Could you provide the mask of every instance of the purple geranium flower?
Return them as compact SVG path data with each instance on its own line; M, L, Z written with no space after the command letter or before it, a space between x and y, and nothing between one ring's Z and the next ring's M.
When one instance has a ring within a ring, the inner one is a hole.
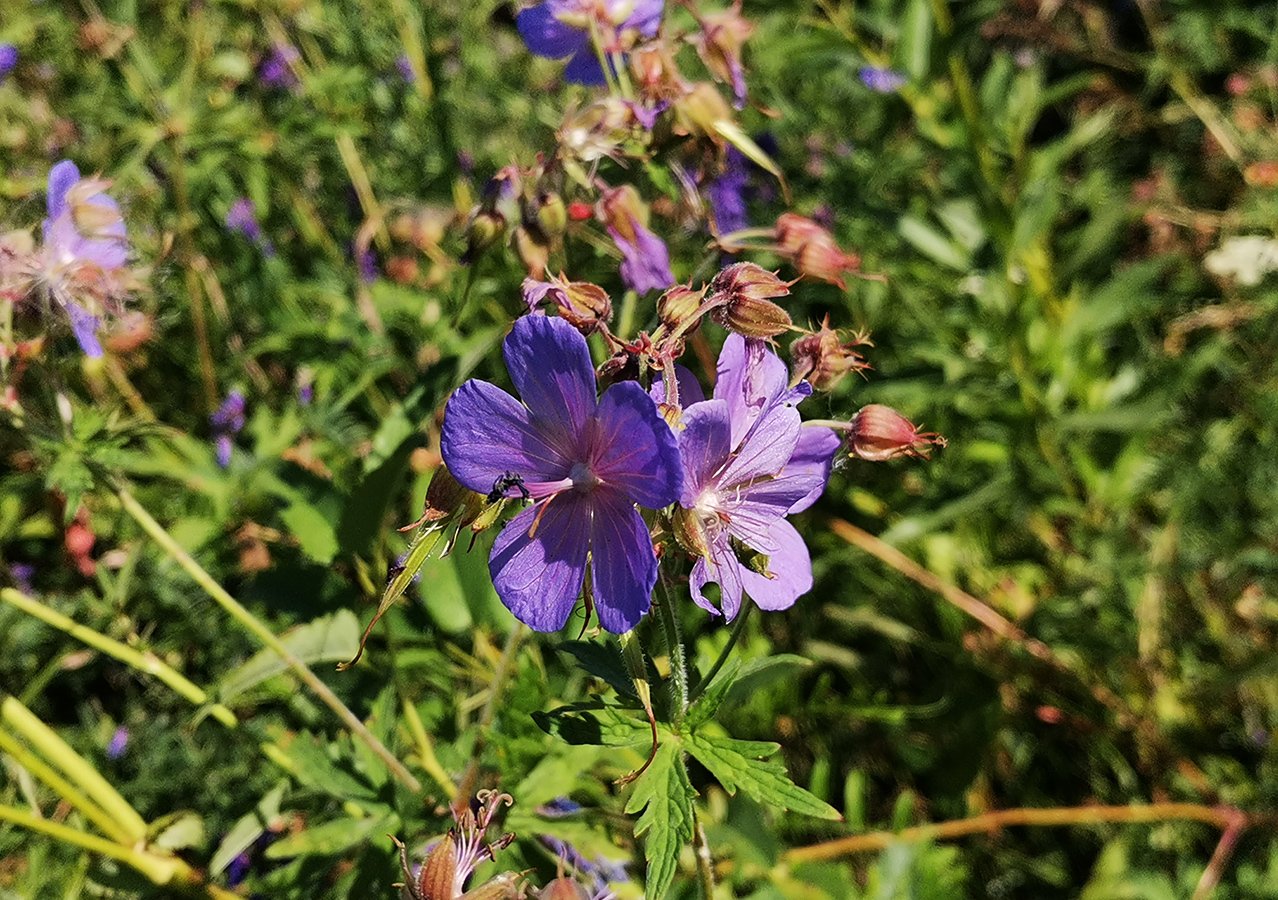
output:
M259 76L264 85L273 88L295 88L298 84L298 80L292 68L293 64L300 60L300 55L296 48L288 44L276 44L260 68Z
M860 79L870 90L880 93L892 93L898 90L906 83L907 79L899 73L886 68L870 66L864 66L858 72Z
M232 454L234 436L242 429L245 422L245 399L239 390L232 390L220 406L210 417L210 422L215 439L216 458L219 467L225 468L229 465Z
M745 195L748 179L748 167L746 157L734 147L728 146L724 171L711 181L707 190L707 197L713 216L717 235L725 235L748 228L749 223Z
M117 203L99 189L107 183L82 178L74 162L64 160L53 166L48 176L47 217L43 222L43 246L40 280L48 289L53 299L65 309L76 337L86 355L96 358L104 354L95 334L101 323L99 316L104 301L119 292L114 281L127 262L126 231Z
M647 38L655 36L659 28L664 0L580 0L547 0L518 14L517 26L527 46L534 54L551 59L571 58L563 76L571 83L595 86L605 84L604 72L595 53L591 37L591 25L598 29L608 51L607 32L617 33L632 29Z
M513 518L494 542L489 567L498 596L517 618L538 631L554 631L563 627L581 591L589 558L595 607L604 628L618 634L633 628L648 610L658 568L648 528L634 504L660 509L680 498L682 477L676 438L642 388L632 381L613 385L597 400L596 380L586 340L564 319L527 315L516 322L503 347L506 364L523 404L492 384L472 379L456 390L447 404L440 451L453 476L465 487L484 494L501 489L508 498L527 496L536 502Z
M2 83L16 66L19 56L17 49L13 45L5 44L0 44L0 83Z
M812 586L811 560L801 537L784 517L809 507L822 494L840 438L828 428L803 428L795 405L812 392L806 381L791 389L785 364L761 342L732 334L726 341L719 360L714 398L685 407L680 441L685 477L680 506L693 512L705 552L695 565L689 582L694 602L712 612L718 612L701 591L709 581L720 585L722 614L730 621L739 612L743 591L765 610L786 609Z

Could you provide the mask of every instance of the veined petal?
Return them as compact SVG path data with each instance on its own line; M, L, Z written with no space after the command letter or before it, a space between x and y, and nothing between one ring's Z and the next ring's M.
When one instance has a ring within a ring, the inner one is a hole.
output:
M683 474L678 443L672 431L650 399L636 382L626 381L612 385L603 395L596 417L590 459L590 468L605 485L626 495L630 500L648 508L660 509L678 500L682 491Z
M810 507L821 496L829 479L834 458L840 448L842 442L838 434L831 429L819 427L801 427L799 439L791 458L775 483L783 483L793 479L816 479L808 493L789 508L788 514L797 513Z
M782 519L774 523L771 536L774 549L769 556L768 577L746 568L742 568L742 577L745 591L762 610L780 610L792 606L798 597L811 589L813 584L810 555L802 538L790 524Z
M530 51L539 56L554 59L561 59L590 49L589 35L581 29L567 25L554 16L549 4L544 3L522 11L518 14L516 24L521 36Z
M748 340L734 332L725 340L717 365L717 376L713 397L729 402L733 426L733 445L738 447L765 411L775 405L796 404L811 393L811 387L804 382L792 390L788 385L788 371L783 361L760 340Z
M66 210L66 194L73 185L80 180L80 173L76 165L68 160L64 160L51 167L48 178L47 208L49 219L55 219L63 215Z
M489 564L494 587L503 603L519 620L538 631L557 631L566 623L582 587L590 536L590 506L583 496L572 491L565 491L524 510L509 522L494 542Z
M703 490L715 481L715 476L730 454L730 425L728 407L724 400L707 400L686 407L683 414L684 430L680 433L679 442L684 470L684 487L680 500L682 507L694 508Z
M739 611L743 589L742 576L743 568L733 552L727 536L721 533L710 544L710 556L699 559L695 565L690 576L690 592L695 603L708 611L724 615L727 621L731 621ZM720 585L720 604L723 610L718 610L702 593L703 588L709 581Z
M647 38L655 37L659 28L665 0L637 0L634 10L622 24L621 29L633 28L637 30Z
M593 514L591 539L592 579L595 606L601 625L609 632L621 634L635 627L650 607L652 591L657 580L657 561L647 526L629 499L616 491L600 489L592 495Z
M537 427L529 411L506 392L488 382L472 379L457 389L448 401L441 436L441 454L454 477L466 488L485 494L492 490L496 480L506 473L518 474L526 483L559 481L567 477L571 464L566 455L567 449Z
M582 436L587 420L597 409L597 385L586 339L566 321L558 317L526 316L516 321L503 346L503 353L510 376L524 403L534 414L558 426L575 440Z
M800 435L801 421L798 411L791 406L777 405L766 410L737 449L735 454L718 477L719 486L725 490L740 485L747 485L755 480L778 475L790 460ZM729 404L729 417L734 427L737 421L731 419L731 408Z

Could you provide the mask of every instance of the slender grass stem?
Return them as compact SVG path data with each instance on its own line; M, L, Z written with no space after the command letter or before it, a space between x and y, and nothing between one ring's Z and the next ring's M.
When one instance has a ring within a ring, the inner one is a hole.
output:
M695 817L694 846L697 865L698 879L704 900L714 900L715 884L712 859L704 826L699 817Z
M381 759L400 782L414 792L421 792L421 783L408 770L308 666L287 648L276 635L237 601L194 560L127 490L120 488L116 494L125 509L152 539L236 621L265 645L279 655L288 667L334 712L359 740L363 742Z
M11 731L20 735L42 756L99 807L117 826L113 831L123 843L133 844L146 840L147 824L138 813L92 765L77 753L58 735L13 696L7 696L0 704L0 719Z
M96 827L106 835L117 842L127 843L131 837L116 821L75 786L5 730L0 729L0 749L65 801L78 810Z
M948 840L973 834L990 833L1012 826L1041 827L1083 826L1111 823L1154 823L1181 820L1196 821L1226 829L1262 824L1272 825L1278 818L1272 814L1247 815L1235 809L1186 803L1154 803L1145 805L999 810L970 818L908 828L897 831L883 831L847 837L786 851L781 858L784 863L793 864L834 859L858 853L881 851L896 843L913 843L926 840Z
M125 663L138 671L154 676L181 696L196 705L203 705L210 702L209 694L154 655L143 653L76 622L42 603L11 588L0 589L0 600L23 611L97 650ZM228 727L235 728L238 722L233 712L221 703L212 703L209 709L211 715Z

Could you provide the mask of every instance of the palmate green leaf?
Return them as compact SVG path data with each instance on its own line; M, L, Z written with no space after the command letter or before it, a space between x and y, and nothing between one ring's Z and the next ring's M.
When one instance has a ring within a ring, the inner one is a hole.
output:
M592 641L574 641L565 642L559 645L558 649L573 656L584 670L607 683L622 696L636 697L634 684L627 670L619 648L613 642L600 643Z
M713 774L731 796L739 789L758 802L820 818L837 820L842 818L836 809L791 781L781 764L765 759L779 750L779 745L771 742L746 741L724 737L713 737L694 732L683 739L689 752Z
M703 694L690 707L684 718L682 728L687 731L691 731L712 718L735 683L737 674L740 668L740 661L734 658L722 669Z
M534 712L533 718L537 725L549 734L573 745L592 745L618 747L631 746L651 740L650 725L634 711L596 702L562 706L549 712Z
M677 740L665 740L647 769L635 782L633 791L624 809L629 816L644 810L635 827L636 836L646 836L645 855L647 861L646 896L652 900L661 900L674 878L682 848L692 838L694 825L692 801L696 793L689 780L680 745Z

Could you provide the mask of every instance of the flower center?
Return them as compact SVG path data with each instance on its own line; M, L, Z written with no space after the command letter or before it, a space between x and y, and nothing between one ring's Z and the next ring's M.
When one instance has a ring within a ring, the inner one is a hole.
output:
M591 491L602 482L584 462L574 464L569 474L569 479L572 483L573 488L580 493L585 494Z

